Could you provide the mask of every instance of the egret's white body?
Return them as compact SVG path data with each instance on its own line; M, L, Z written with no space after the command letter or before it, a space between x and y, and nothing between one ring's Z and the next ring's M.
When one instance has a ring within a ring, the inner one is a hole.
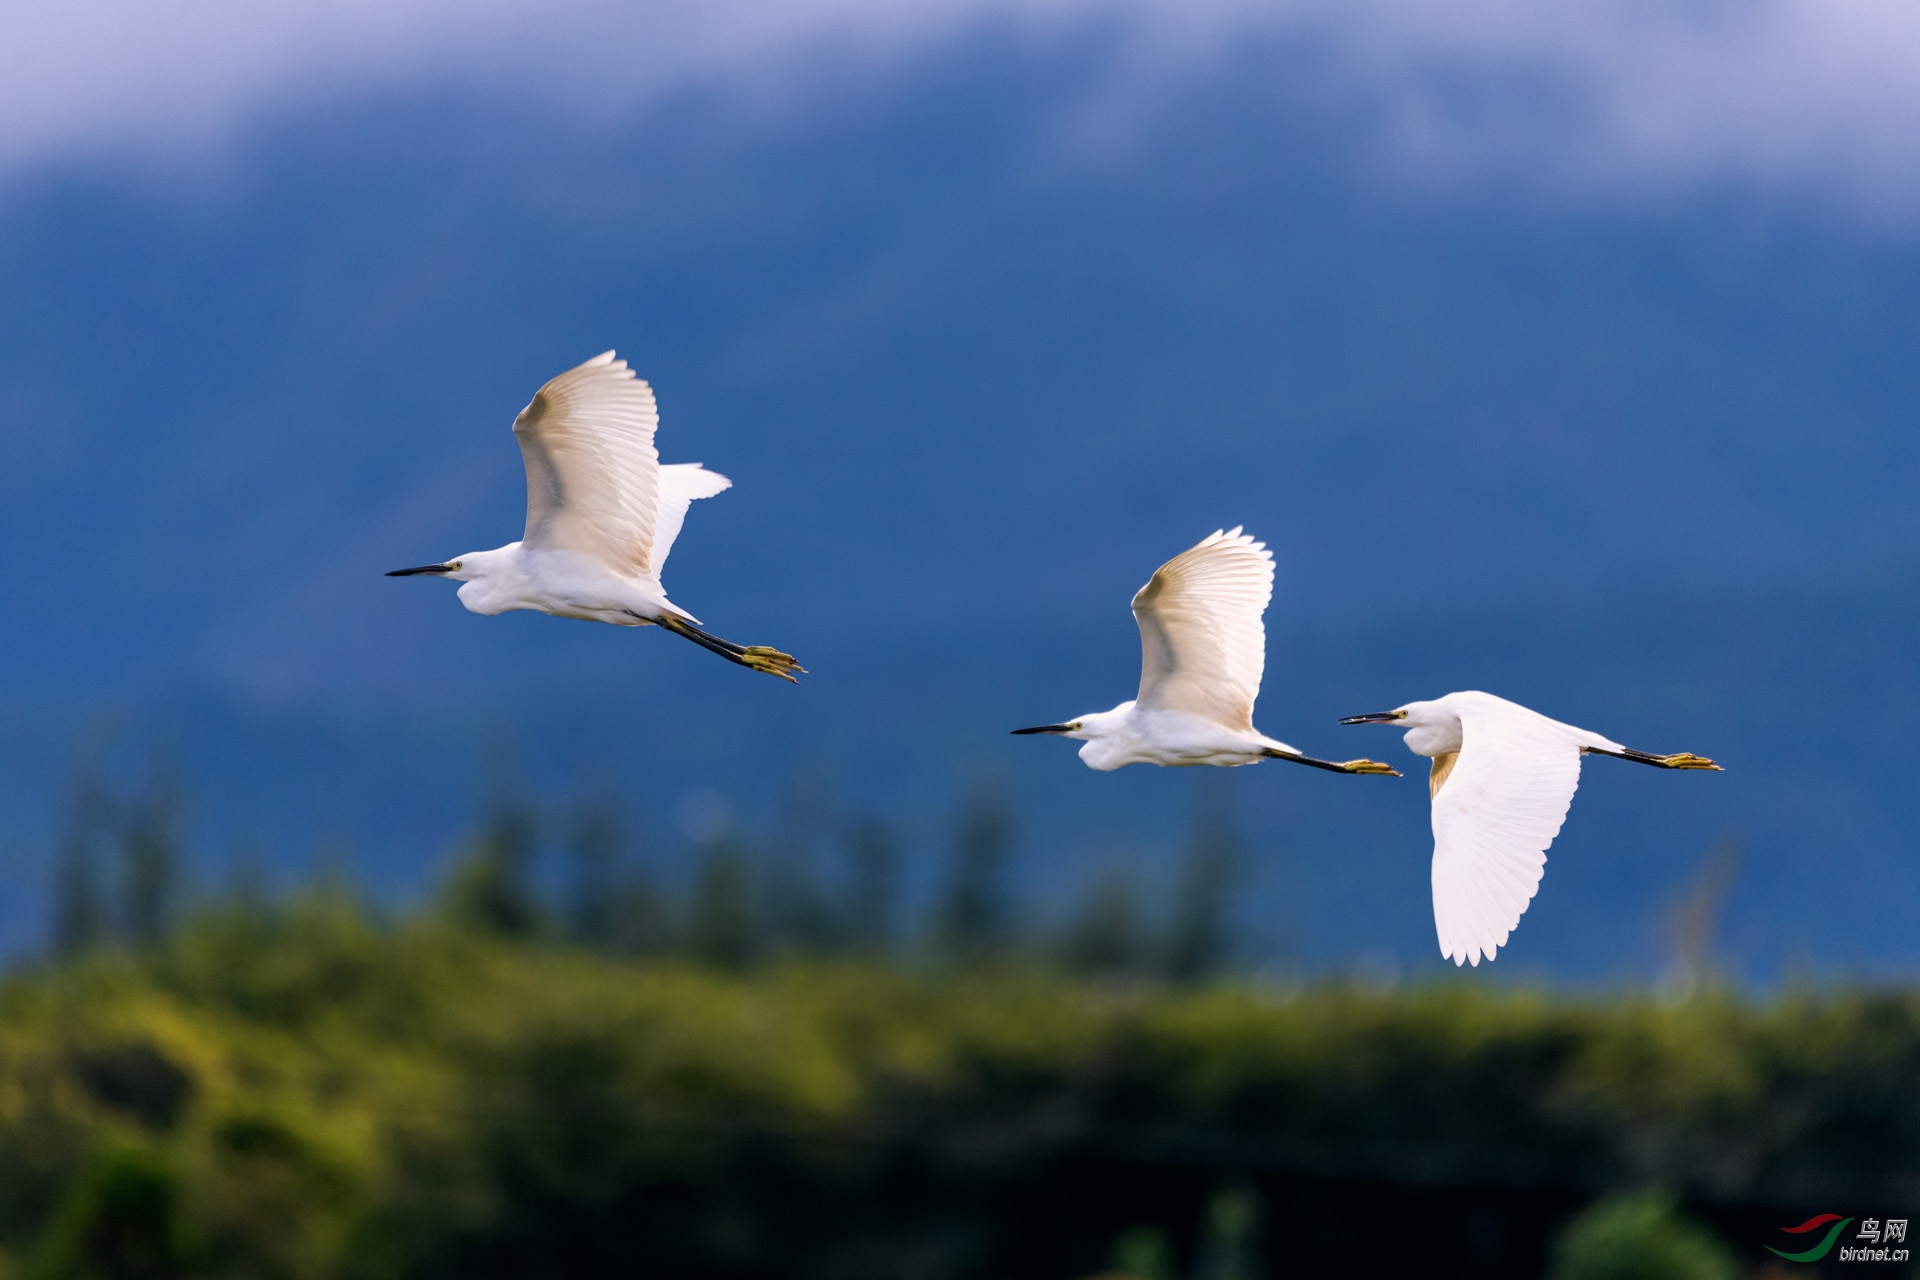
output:
M1582 755L1596 753L1672 769L1719 769L1712 761L1687 753L1663 756L1634 751L1596 733L1558 722L1520 705L1483 692L1469 690L1342 722L1404 725L1408 749L1432 760L1430 783L1434 845L1431 874L1435 918L1440 951L1458 965L1490 960L1507 941L1538 889L1549 846L1562 827L1579 780Z
M766 647L736 645L700 630L693 615L668 600L660 574L692 501L727 490L732 481L695 463L660 465L654 442L659 417L651 388L610 350L549 381L513 422L527 475L528 505L523 539L493 550L468 553L448 562L393 571L389 576L430 574L462 581L457 597L470 612L487 615L522 609L624 626L661 625L737 663L791 680L800 668L790 656Z
M1389 767L1366 760L1338 762L1316 760L1256 730L1250 720L1264 670L1263 612L1270 600L1274 574L1271 552L1237 528L1214 534L1162 566L1133 598L1132 607L1143 642L1142 676L1137 697L1108 711L1089 713L1065 723L1015 730L1017 734L1049 733L1084 741L1078 755L1092 769L1106 771L1137 763L1170 766L1239 766L1277 758L1348 773L1395 773Z

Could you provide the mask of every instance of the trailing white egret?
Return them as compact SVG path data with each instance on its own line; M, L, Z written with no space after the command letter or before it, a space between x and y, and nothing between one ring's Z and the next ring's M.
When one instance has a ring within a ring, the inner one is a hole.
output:
M1106 771L1137 763L1171 766L1237 766L1275 758L1345 773L1399 775L1391 767L1366 759L1337 762L1314 759L1253 729L1251 717L1264 669L1263 613L1271 597L1274 570L1270 551L1238 528L1214 534L1162 566L1133 598L1132 607L1141 634L1143 653L1141 684L1136 698L1107 711L1087 714L1069 722L1013 730L1014 734L1055 734L1084 741L1079 756L1092 769Z
M693 499L710 497L730 487L732 481L695 463L660 465L654 441L659 416L651 388L610 350L548 381L514 420L514 431L522 451L529 495L523 539L494 550L468 553L449 561L393 571L386 576L436 575L461 581L458 598L470 612L487 615L522 609L625 626L658 625L738 664L792 681L803 669L790 655L766 646L741 646L702 630L693 616L667 599L660 573Z
M1405 743L1416 754L1431 758L1430 789L1434 849L1431 874L1435 920L1441 953L1459 965L1494 958L1538 890L1548 848L1563 824L1579 780L1582 755L1599 754L1666 769L1719 771L1714 761L1689 753L1657 755L1632 750L1597 734L1555 721L1520 705L1483 692L1469 691L1405 705L1392 711L1349 717L1340 723L1405 725Z

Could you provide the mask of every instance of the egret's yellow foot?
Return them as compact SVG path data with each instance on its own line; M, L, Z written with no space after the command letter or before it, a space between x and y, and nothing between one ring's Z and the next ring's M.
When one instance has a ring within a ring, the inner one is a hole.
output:
M790 655L767 646L746 646L741 649L738 659L744 666L797 683L795 673L805 673L805 669Z
M1357 759L1340 763L1340 768L1347 773L1402 776L1397 770L1386 764L1368 759Z
M796 683L796 674L806 672L791 655L767 646L741 646L704 631L683 618L669 614L653 620L665 629L683 637L734 663Z
M1627 748L1617 751L1600 747L1581 747L1582 751L1625 759L1653 767L1687 770L1701 770L1722 771L1720 766L1711 760L1688 752L1663 755L1642 752Z

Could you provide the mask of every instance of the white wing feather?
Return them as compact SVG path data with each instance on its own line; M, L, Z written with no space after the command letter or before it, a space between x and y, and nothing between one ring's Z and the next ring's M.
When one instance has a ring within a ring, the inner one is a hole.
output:
M528 489L528 509L523 545L534 550L569 550L591 556L616 572L645 579L655 577L653 549L660 508L659 466L654 441L658 417L652 389L609 350L546 383L516 419L514 429L523 453Z
M1270 551L1237 528L1215 534L1163 565L1133 599L1132 606L1141 634L1144 666L1136 705L1143 710L1185 710L1237 729L1252 731L1252 713L1264 669L1263 611L1271 599L1274 569Z
M1441 952L1457 964L1490 959L1505 943L1538 890L1549 846L1561 829L1578 785L1582 745L1617 746L1601 736L1569 726L1490 694L1451 694L1443 701L1460 715L1463 742L1452 770L1432 800L1432 824L1435 840L1432 875L1435 920Z
M658 585L664 564L679 533L692 501L713 496L731 487L732 481L723 475L707 470L698 462L660 465L658 472L658 510L655 523L651 564L653 581Z

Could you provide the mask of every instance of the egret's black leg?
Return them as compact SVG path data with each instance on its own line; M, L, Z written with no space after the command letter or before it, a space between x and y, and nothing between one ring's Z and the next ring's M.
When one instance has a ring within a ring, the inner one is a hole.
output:
M1668 755L1657 755L1638 751L1627 748L1617 751L1594 747L1584 747L1583 751L1631 761L1654 767L1687 770L1704 770L1721 771L1721 767L1709 759L1685 752Z
M664 615L653 620L668 631L681 636L734 663L797 683L794 673L806 673L791 655L766 646L741 646L709 633L674 615Z
M1342 762L1325 761L1299 754L1268 748L1265 752L1266 757L1283 760L1341 773L1401 776L1398 771L1387 765L1367 759L1359 759Z

